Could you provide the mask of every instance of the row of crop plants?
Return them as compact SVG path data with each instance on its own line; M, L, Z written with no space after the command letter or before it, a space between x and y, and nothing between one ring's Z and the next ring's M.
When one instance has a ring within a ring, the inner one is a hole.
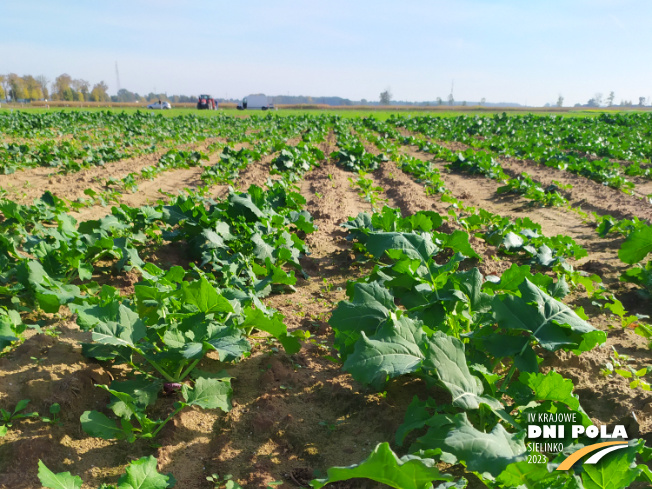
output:
M288 333L281 314L265 306L261 299L274 292L292 287L301 268L299 257L307 251L302 237L314 230L311 215L302 209L306 202L292 183L325 156L312 143L323 139L327 133L325 125L277 118L267 125L265 137L250 148L235 150L225 145L216 164L205 167L201 178L207 185L164 202L138 208L119 204L103 219L77 222L68 214L73 205L47 192L32 205L20 205L4 198L0 202L2 216L0 299L1 348L7 352L28 327L39 328L33 309L55 314L64 306L74 312L79 329L92 332L92 342L82 345L83 355L105 363L128 365L128 374L100 387L111 394L107 409L85 411L80 418L81 428L91 436L129 441L154 438L176 414L191 406L229 411L232 388L224 366L247 357L251 348L250 334L262 330L280 342L289 354L299 351L302 332ZM276 176L264 189L254 185L245 193L231 192L224 200L210 198L210 184L236 185L239 172L265 154L279 152L272 165ZM133 480L156 487L171 487L173 478L156 473L156 460L149 456L129 465L119 483L121 487ZM165 270L144 259L157 249L181 241L192 264L189 270L177 265ZM138 175L142 179L167 169L198 165L204 154L174 149L162 157L155 168ZM131 269L141 275L133 295L124 297L114 286L97 284L100 276L115 277ZM79 487L82 480L67 473L55 474L41 463L38 474L45 487ZM3 432L24 415L26 400L4 412ZM209 373L196 367L211 352L216 352L219 359ZM242 124L240 133L231 135L234 141L258 141ZM172 402L160 393L178 391L178 401ZM115 184L127 189L132 175ZM295 146L287 145L287 140L297 137L304 139ZM151 412L168 413L161 420Z
M439 472L437 463L461 463L488 487L624 487L637 480L650 482L652 474L644 463L651 455L641 440L631 441L626 451L597 467L589 465L565 473L553 470L568 454L594 439L566 440L563 452L549 459L526 448L525 439L528 422L540 413L574 413L585 427L591 424L573 390L572 382L553 371L539 372L540 350L566 350L579 354L605 341L606 334L591 327L582 309L572 310L559 301L580 284L593 299L607 299L608 291L599 283L601 279L574 271L567 258L582 258L587 253L568 236L544 237L539 226L528 219L512 219L466 206L447 192L438 172L430 163L398 153L392 141L365 133L361 123L354 130L371 140L402 168L423 183L427 194L441 193L452 206L448 216L465 229L448 234L436 230L447 217L426 210L404 218L398 210L387 208L372 215L364 213L342 225L348 229L360 259L370 259L377 264L372 273L347 287L349 300L340 303L330 319L343 368L358 381L382 392L392 379L408 375L422 378L427 391L410 405L393 443L406 455L399 458L386 443L377 446L367 459L354 466L330 468L327 478L313 482L313 487L356 478L367 478L398 488L427 488L437 481L445 481L439 487L466 487L467 481ZM500 276L483 277L477 268L467 268L480 257L469 245L470 232L519 261ZM387 156L369 154L348 128L338 139L338 160L350 171L374 170ZM622 257L628 256L643 238L636 233L623 244ZM641 378L649 372L631 372L633 388L650 386ZM623 317L626 312L617 310L618 301L613 297L610 309ZM637 332L645 337L650 329L639 324ZM450 395L442 401L441 388ZM443 262L436 255L450 256L454 255ZM650 247L637 255L641 260ZM355 160L348 156L356 149Z
M652 174L650 167L652 148L650 144L650 114L603 114L594 118L566 118L559 116L523 116L509 117L504 114L491 117L472 117L464 116L453 118L419 117L411 118L396 117L391 120L391 124L440 141L457 141L475 149L480 149L492 155L531 160L549 167L574 173L625 192L631 192L635 184L626 177L638 176L649 178ZM434 144L434 152L439 151L438 145ZM424 142L424 149L429 142Z

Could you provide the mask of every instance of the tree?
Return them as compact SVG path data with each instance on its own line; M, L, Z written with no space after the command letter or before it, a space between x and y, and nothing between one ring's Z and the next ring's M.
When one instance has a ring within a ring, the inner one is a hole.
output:
M44 75L40 75L34 78L39 85L43 96L46 100L50 98L48 88L47 88L50 82L50 80Z
M643 107L645 104L645 97L639 97L639 104L637 104L641 107Z
M443 101L441 97L437 97L436 102L437 100L437 104L441 106L442 104L443 106Z
M603 101L603 97L602 93L596 93L594 96L595 103L596 103L598 107L602 105Z
M563 105L564 97L560 94L556 103L557 108L558 107L562 107Z
M56 78L53 84L53 91L52 96L53 100L60 100L73 101L73 95L71 86L72 82L71 76L65 73Z
M392 93L388 87L386 90L380 93L380 105L390 105L392 97Z
M93 86L91 93L91 100L98 102L104 102L110 100L110 99L107 93L108 87L103 80Z
M34 77L30 75L24 75L23 79L25 86L25 98L32 100L38 100L44 98L42 90L40 85Z
M85 101L89 100L89 90L90 84L88 81L81 79L76 79L71 81L71 86L75 94L74 99L81 101Z
M117 92L117 101L122 102L129 102L129 103L138 101L140 97L137 93L134 93L128 90L123 88ZM181 101L181 97L177 96L173 96L172 101L176 103Z
M482 97L484 98L481 98L480 103L481 106L485 104L486 102L486 98Z
M27 94L26 87L24 80L15 73L11 73L7 76L9 87L9 94L12 100L16 101L27 98Z
M612 106L614 101L615 95L614 91L611 91L609 95L606 100L607 106Z
M6 76L4 75L0 75L0 98L4 98L6 102L7 96L7 88L5 88L6 84Z
M455 101L452 92L448 97L448 105L454 105Z

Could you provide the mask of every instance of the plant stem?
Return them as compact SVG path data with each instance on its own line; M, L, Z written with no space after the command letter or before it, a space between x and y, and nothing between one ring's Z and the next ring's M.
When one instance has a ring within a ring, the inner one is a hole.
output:
M176 380L161 368L156 361L150 359L146 359L163 377L170 382L174 383Z
M501 392L505 392L505 389L508 385L516 369L515 364L514 362L513 362L507 375L501 385L501 386L499 390Z
M183 380L195 367L199 362L202 358L198 358L189 365L188 367L178 378L179 381Z
M152 433L152 438L156 436L158 433L167 423L169 421L185 407L185 404L181 404L178 408L169 415L163 423L159 425L157 429Z

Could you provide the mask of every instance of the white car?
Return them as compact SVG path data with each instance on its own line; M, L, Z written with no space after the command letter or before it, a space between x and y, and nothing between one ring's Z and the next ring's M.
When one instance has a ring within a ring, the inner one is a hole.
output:
M172 108L170 103L166 101L162 102L156 102L151 104L146 107L149 109L170 109Z

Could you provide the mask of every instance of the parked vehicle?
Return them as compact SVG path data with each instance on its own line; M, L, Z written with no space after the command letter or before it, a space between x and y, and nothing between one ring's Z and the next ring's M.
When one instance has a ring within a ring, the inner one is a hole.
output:
M149 109L171 109L172 107L170 103L166 101L160 102L162 101L158 101L151 104L146 107Z
M254 109L261 109L263 110L274 109L274 106L271 102L270 104L266 95L260 94L254 95L249 95L243 99L242 104L237 106L237 110Z
M197 109L201 109L216 110L218 109L218 102L209 95L203 94L205 95L199 95L197 105Z

